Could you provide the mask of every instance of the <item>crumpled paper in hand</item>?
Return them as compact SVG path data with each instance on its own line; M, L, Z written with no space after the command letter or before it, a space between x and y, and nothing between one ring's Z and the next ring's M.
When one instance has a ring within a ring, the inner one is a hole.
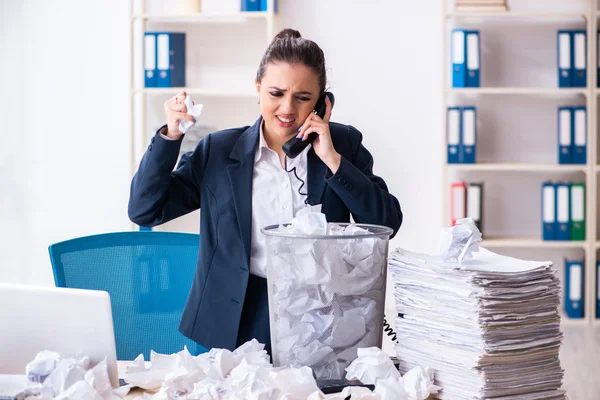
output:
M439 245L441 258L446 262L461 263L465 260L473 258L472 252L479 252L479 243L483 239L480 232L471 218L464 218L456 221L455 225L449 228L445 228L441 230Z
M197 122L201 114L203 108L203 104L196 104L194 105L189 95L187 95L184 103L187 109L187 114L193 116ZM185 119L181 119L179 123L179 131L184 134L196 123Z

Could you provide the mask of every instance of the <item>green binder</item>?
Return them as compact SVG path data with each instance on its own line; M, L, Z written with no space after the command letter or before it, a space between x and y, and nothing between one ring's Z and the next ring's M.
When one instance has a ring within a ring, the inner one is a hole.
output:
M585 217L585 183L572 183L570 191L570 209L571 231L571 240L580 241L584 241L586 236L585 232L586 228Z

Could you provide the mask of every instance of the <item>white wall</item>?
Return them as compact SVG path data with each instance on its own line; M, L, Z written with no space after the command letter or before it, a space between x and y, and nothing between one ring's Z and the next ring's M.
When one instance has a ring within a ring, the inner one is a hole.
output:
M128 197L130 145L127 136L129 120L128 102L129 52L127 2L66 0L58 1L30 0L16 1L4 0L0 2L1 55L0 120L2 124L2 143L0 147L0 281L53 285L53 281L47 248L51 243L83 235L130 228L126 210Z

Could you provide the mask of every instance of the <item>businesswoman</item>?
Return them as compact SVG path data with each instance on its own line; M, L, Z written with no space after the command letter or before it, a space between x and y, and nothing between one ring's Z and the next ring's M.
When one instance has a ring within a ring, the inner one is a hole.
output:
M269 317L267 299L265 241L260 231L263 226L289 222L299 210L309 205L319 205L329 222L349 222L351 214L356 222L389 226L396 235L403 217L398 200L388 192L386 183L372 172L373 158L363 145L361 132L351 126L330 122L332 107L329 98L323 119L312 112L326 85L324 54L317 44L304 38L295 30L285 29L275 37L261 60L255 81L262 114L253 125L215 132L202 139L194 151L184 155L174 171L183 137L177 128L181 119L192 120L183 104L186 94L182 92L165 102L166 123L153 137L132 181L128 211L130 220L141 226L156 226L200 208L200 247L196 273L179 327L182 333L203 346L233 349L254 337L270 350ZM281 146L292 137L307 138L311 132L318 137L295 158L286 158Z

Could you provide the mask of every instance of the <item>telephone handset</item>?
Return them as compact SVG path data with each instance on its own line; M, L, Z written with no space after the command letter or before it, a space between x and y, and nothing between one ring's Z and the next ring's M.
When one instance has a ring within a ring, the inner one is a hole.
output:
M312 132L307 139L303 141L295 137L287 141L283 146L283 150L289 158L294 158L298 155L317 137L317 133ZM325 96L327 96L333 107L335 100L334 95L330 92L324 92L320 97L315 106L314 112L321 118L323 118L325 114L326 110L326 105Z

